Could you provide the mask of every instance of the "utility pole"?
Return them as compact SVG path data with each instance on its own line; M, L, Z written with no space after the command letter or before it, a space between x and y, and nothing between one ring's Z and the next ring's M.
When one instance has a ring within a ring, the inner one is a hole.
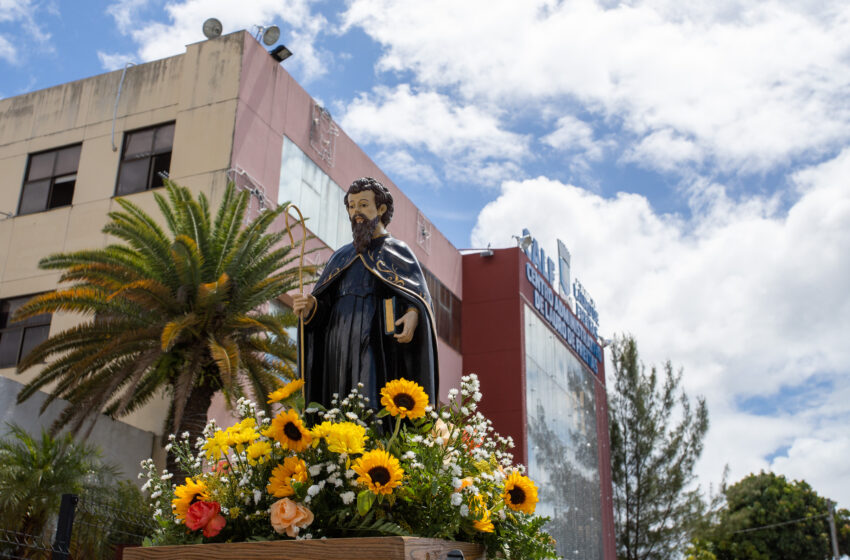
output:
M830 532L832 551L832 553L834 560L839 560L839 555L835 522L834 518L835 512L835 504L831 500L827 500L829 512L827 516Z

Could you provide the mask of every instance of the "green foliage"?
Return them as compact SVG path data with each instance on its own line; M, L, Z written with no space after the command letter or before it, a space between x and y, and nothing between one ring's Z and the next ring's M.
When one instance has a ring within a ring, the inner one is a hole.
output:
M76 558L109 559L114 557L115 544L127 541L126 533L138 534L150 531L151 509L137 487L130 482L117 480L117 468L101 460L99 450L90 445L77 443L69 433L56 438L43 430L39 438L35 438L17 425L7 423L8 433L0 442L0 526L6 529L34 536L43 542L52 542L62 494L69 493L80 497L70 549ZM0 556L4 553L15 555L26 554L26 550L0 546ZM121 515L102 515L107 503ZM91 505L96 503L99 511L89 512ZM110 539L108 535L115 535L120 540Z
M618 557L623 560L667 560L680 551L703 512L704 504L698 490L692 488L694 466L703 449L703 440L709 425L708 412L704 399L698 398L695 410L685 392L679 390L682 373L674 373L672 365L667 361L661 373L653 366L648 373L639 359L637 345L633 337L627 336L616 340L613 346L613 384L609 384L609 412L615 520Z
M691 547L697 550L703 550L713 554L717 560L822 560L832 556L827 517L829 511L827 499L819 496L805 481L789 481L783 476L768 472L749 475L734 485L723 489L727 504L716 514L712 524ZM842 509L836 513L835 518L840 553L847 554L850 550L850 511Z
M263 305L292 288L297 278L297 268L287 268L296 257L284 242L285 231L267 232L283 208L263 213L247 226L243 225L249 196L229 184L214 218L203 193L193 200L190 191L166 180L165 196L153 192L164 226L128 199L115 199L121 210L111 212L103 231L120 241L103 248L51 255L39 262L42 269L62 271L60 289L33 298L16 313L18 320L43 313L72 312L85 315L88 320L54 335L31 351L18 366L21 372L47 364L18 394L18 402L52 386L42 410L59 397L69 402L53 428L66 427L74 434L101 412L117 418L131 413L164 391L169 397L171 407L166 430L201 434L212 395L220 389L230 403L247 392L259 399L280 385L280 380L292 378L296 351L285 330L295 319L258 311Z

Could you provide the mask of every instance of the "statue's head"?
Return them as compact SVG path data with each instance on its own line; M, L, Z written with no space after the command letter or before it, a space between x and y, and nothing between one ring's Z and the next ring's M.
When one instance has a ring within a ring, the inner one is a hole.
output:
M385 186L375 179L370 177L364 177L356 180L351 184L344 198L344 204L348 209L349 195L363 192L368 190L374 192L375 207L379 214L381 223L386 227L390 222L394 211L393 204L393 198L390 192ZM382 205L386 207L383 213L380 212Z

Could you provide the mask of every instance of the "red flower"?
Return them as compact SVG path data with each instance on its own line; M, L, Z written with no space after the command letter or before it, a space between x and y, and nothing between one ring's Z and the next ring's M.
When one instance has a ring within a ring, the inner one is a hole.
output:
M208 538L216 536L226 524L226 520L220 513L220 504L216 502L211 502L197 501L189 506L185 520L185 524L189 529L194 531L203 528L203 535Z

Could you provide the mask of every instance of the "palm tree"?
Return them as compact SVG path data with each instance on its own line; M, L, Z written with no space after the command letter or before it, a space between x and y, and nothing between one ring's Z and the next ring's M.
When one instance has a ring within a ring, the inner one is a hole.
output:
M118 480L118 468L101 460L100 451L92 445L75 442L71 433L55 438L43 429L38 440L16 424L7 424L8 432L0 442L0 527L18 534L19 539L28 537L35 545L51 543L63 493L75 494L80 497L70 548L75 558L115 558L115 544L132 538L131 533L148 533L154 530L150 523L139 524L139 520L151 520L151 509L138 488L128 480ZM0 546L0 557L46 557L45 553L32 546L7 544ZM120 511L121 515L107 515L111 508Z
M122 241L104 248L52 255L39 262L42 269L63 270L59 289L35 297L17 311L16 320L53 312L75 312L87 315L89 320L52 336L32 350L17 367L20 373L48 361L38 375L19 392L18 403L51 384L52 389L41 410L59 397L69 402L53 426L53 430L67 426L72 433L78 433L88 419L92 425L100 412L119 418L141 407L161 391L171 400L164 431L201 435L213 394L221 390L231 406L235 399L249 393L262 404L267 393L280 386L282 380L294 377L295 348L285 330L295 319L258 311L263 305L292 288L298 269L286 268L295 257L291 246L283 243L284 231L267 232L284 208L264 212L248 226L242 226L250 195L229 184L213 222L207 199L202 193L195 201L187 189L166 180L167 199L158 193L153 194L164 219L166 230L138 206L125 199L116 199L122 210L109 213L110 221L102 230Z
M58 512L62 493L98 493L105 483L117 477L117 468L101 462L99 452L96 448L83 444L76 444L70 434L55 439L43 430L40 439L34 438L19 426L7 423L8 436L0 441L0 523L3 527L47 542L51 540L51 520ZM18 555L26 551L6 551Z

